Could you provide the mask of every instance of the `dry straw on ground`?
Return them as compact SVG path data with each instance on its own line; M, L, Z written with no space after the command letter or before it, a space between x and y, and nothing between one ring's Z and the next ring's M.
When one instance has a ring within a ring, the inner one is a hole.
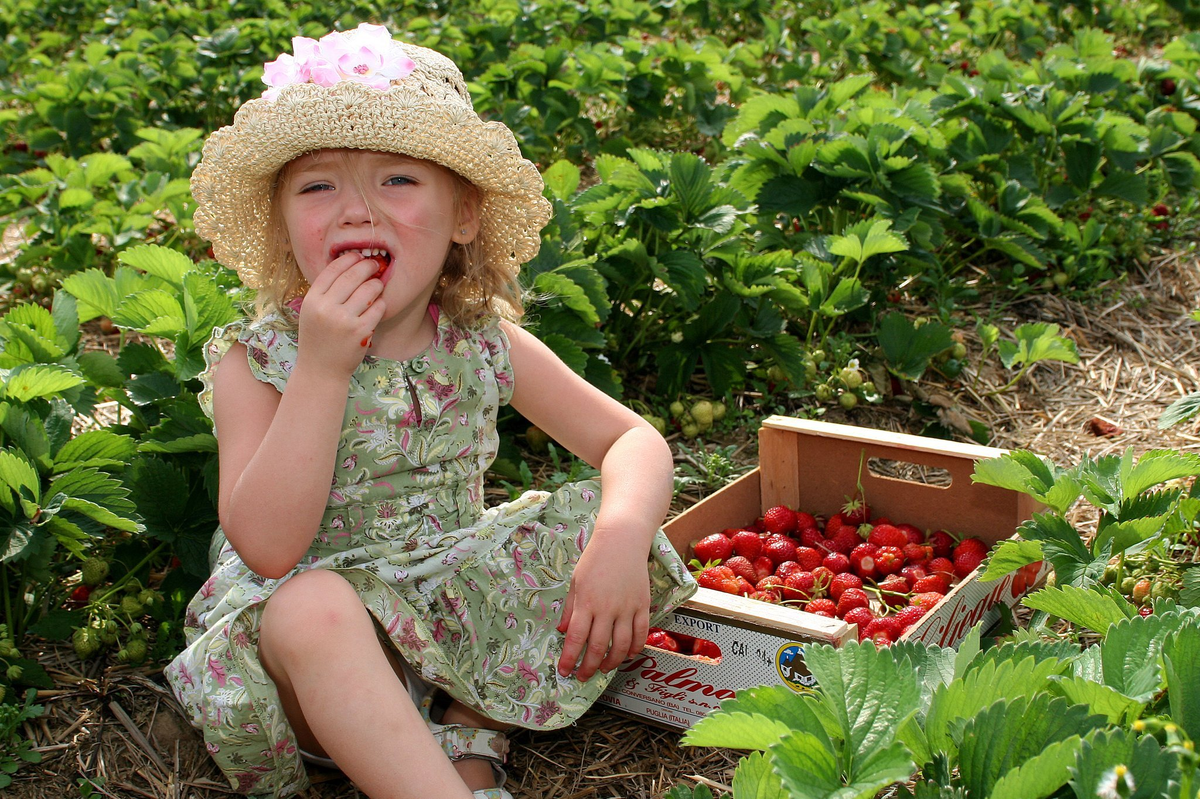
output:
M1176 398L1200 389L1196 364L1200 335L1187 314L1200 306L1200 273L1195 255L1171 254L1111 293L1109 301L1087 305L1053 296L1036 296L1012 308L1001 323L1010 329L1025 321L1054 322L1076 341L1081 358L1079 365L1040 364L1011 392L989 395L1007 379L992 365L978 375L969 367L958 386L932 387L924 399L938 409L944 423L951 428L975 419L989 426L999 447L1029 448L1066 465L1086 453L1094 456L1132 449L1137 453L1160 447L1194 450L1200 447L1196 421L1163 432L1157 425L1163 410ZM44 756L42 763L24 767L4 795L17 799L86 795L77 784L86 775L96 786L94 795L164 799L212 799L229 794L197 735L186 724L155 668L132 669L109 662L79 663L68 646L45 645L38 654L56 680L56 688L38 694L48 713L25 728ZM676 783L729 785L739 752L679 747L679 733L598 707L572 728L556 733L516 733L509 785L516 799L658 799ZM916 430L922 420L902 401L830 416L830 420L900 431ZM314 770L309 799L340 799L361 795L337 773ZM753 430L742 433L740 456L754 460Z

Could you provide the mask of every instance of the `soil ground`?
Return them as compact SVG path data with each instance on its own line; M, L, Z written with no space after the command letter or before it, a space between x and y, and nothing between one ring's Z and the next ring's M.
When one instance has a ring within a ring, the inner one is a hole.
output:
M1132 448L1136 454L1161 447L1189 450L1200 448L1200 421L1194 420L1167 430L1158 429L1159 417L1173 400L1200 389L1197 369L1200 326L1188 317L1200 304L1200 264L1194 254L1174 254L1157 259L1148 269L1086 304L1049 295L1034 296L1010 308L1002 322L1009 330L1026 321L1054 322L1078 343L1079 364L1040 364L1011 391L990 395L1008 379L999 366L969 367L955 385L923 384L922 395L849 412L831 411L826 420L897 431L919 432L935 419L946 429L962 430L971 418L988 426L998 447L1031 449L1066 466L1086 453L1093 457ZM67 647L45 645L38 655L57 680L56 688L38 694L47 714L25 728L43 754L42 763L23 767L4 796L21 799L80 795L164 799L211 799L229 794L198 737L183 720L156 667L128 668L113 661L80 663ZM679 732L597 707L571 728L554 733L515 733L508 788L516 799L658 799L675 784L728 786L740 755L737 751L681 747ZM756 462L754 421L713 436L708 448L729 447L737 463L748 466ZM347 799L361 795L341 774L314 769L307 799ZM683 494L672 512L677 512L712 488L696 485ZM682 467L696 449L677 440L675 448ZM748 394L738 400L746 409L760 405L762 399ZM795 407L795 415L811 415L813 408ZM731 416L743 421L754 416L731 411ZM972 353L978 353L978 342L968 342ZM85 776L94 787L79 786Z

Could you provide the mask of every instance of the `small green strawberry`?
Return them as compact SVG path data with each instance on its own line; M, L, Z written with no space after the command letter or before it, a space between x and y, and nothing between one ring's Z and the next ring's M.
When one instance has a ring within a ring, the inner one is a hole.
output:
M82 583L93 588L103 582L109 573L109 564L103 559L96 557L92 557L85 560L81 569Z
M671 403L669 407L669 411L672 418L678 419L684 415L686 409L682 402L677 400Z
M124 662L136 665L144 662L146 658L148 651L147 643L145 639L140 637L129 638L122 651L126 655ZM118 656L120 659L120 652Z
M82 627L76 629L72 635L72 641L74 649L78 657L85 660L93 656L100 651L102 645L97 631L90 627Z
M128 594L122 598L120 605L122 612L126 613L132 617L138 617L144 614L145 608L137 596L133 594Z
M711 427L714 421L714 416L712 403L707 400L700 400L694 404L690 410L691 416L702 431L707 430Z

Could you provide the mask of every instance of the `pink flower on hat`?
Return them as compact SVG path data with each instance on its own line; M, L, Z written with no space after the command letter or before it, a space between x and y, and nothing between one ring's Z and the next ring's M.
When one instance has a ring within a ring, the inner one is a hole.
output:
M317 40L305 37L294 37L292 41L294 55L283 54L275 61L267 63L264 67L263 82L270 87L263 95L264 99L273 100L284 86L309 82L328 87L344 80L362 83L378 90L386 90L392 81L407 76L416 66L383 26L362 23L354 31L332 32Z

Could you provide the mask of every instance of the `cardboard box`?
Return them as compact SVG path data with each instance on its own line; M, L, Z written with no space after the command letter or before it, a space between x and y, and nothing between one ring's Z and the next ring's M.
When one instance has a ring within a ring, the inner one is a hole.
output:
M938 529L979 537L990 545L1010 537L1038 507L1027 495L971 482L975 461L1002 455L1003 450L865 428L773 416L764 421L759 433L760 466L671 520L664 529L678 552L688 558L691 543L709 534L749 524L766 509L781 504L819 516L838 512L860 481L873 514L931 531ZM661 627L671 632L712 640L722 651L719 661L672 653L649 647L623 664L600 703L671 726L686 729L739 689L783 683L798 691L815 683L802 662L805 646L824 643L836 646L858 638L855 626L798 610L702 588ZM955 646L980 621L987 627L999 618L998 604L1013 605L1042 577L1045 569L1033 580L1010 575L1001 580L980 584L975 573L961 582L902 639Z

